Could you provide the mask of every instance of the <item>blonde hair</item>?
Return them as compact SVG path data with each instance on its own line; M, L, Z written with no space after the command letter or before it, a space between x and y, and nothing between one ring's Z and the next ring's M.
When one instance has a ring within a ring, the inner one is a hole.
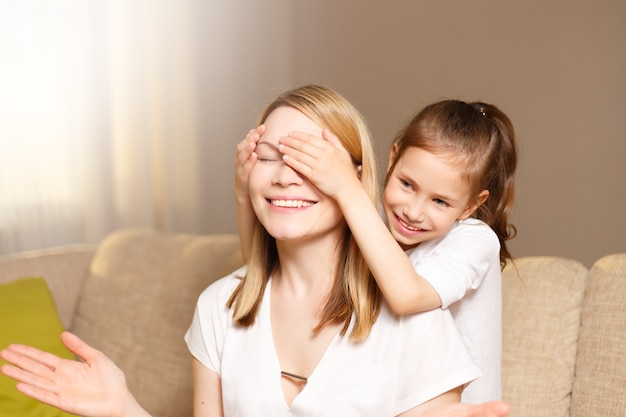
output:
M273 100L260 114L258 121L261 125L273 111L280 107L291 107L299 111L323 128L327 128L336 135L350 155L354 164L361 167L361 181L373 203L377 202L378 190L376 164L369 131L363 118L350 102L336 92L328 88L315 85L308 85L285 92ZM316 331L328 324L335 323L342 325L342 336L346 333L354 313L354 325L350 334L351 340L358 341L367 337L379 313L381 294L346 223L344 235L337 252L337 259L333 284L322 309ZM275 240L256 219L247 273L229 299L227 306L233 309L234 324L246 327L254 323L268 280L279 263Z

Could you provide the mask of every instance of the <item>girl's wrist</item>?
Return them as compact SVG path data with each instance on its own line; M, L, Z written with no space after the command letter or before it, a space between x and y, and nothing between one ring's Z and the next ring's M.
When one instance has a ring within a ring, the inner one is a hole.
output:
M342 187L340 191L336 194L335 199L341 208L342 207L353 204L365 195L365 197L368 201L369 199L361 183L357 181L351 185Z

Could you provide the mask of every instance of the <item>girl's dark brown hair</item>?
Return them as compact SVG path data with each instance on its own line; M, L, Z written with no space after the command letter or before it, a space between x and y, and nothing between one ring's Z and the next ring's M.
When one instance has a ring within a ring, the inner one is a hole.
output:
M421 110L399 133L394 141L394 151L387 174L386 182L400 158L408 147L418 147L439 156L460 169L464 180L469 184L475 197L483 190L489 190L489 197L476 211L474 216L489 225L498 236L500 243L500 260L502 268L512 257L505 243L516 235L516 228L508 220L513 205L515 173L517 165L517 150L513 125L509 118L495 106L479 102L469 103L457 100L445 100L430 105Z

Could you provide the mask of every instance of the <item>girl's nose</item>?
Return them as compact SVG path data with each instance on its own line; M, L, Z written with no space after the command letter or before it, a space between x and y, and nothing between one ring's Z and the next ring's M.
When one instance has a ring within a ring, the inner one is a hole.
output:
M424 202L420 201L412 201L404 207L403 213L406 217L408 221L415 222L420 222L424 220Z
M296 171L281 161L277 166L276 169L273 182L274 184L283 186L294 185L301 185L303 182L303 177Z

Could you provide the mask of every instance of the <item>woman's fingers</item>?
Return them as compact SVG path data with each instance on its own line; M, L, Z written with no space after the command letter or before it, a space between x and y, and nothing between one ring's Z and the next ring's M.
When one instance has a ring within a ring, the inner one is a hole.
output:
M7 376L18 381L17 390L40 401L45 402L54 406L58 405L56 388L56 373L57 367L62 366L61 359L53 355L28 346L20 345L11 345L1 352L2 358L13 365L3 365L1 371Z
M13 364L22 370L45 376L55 371L61 359L54 355L29 346L14 344L12 344L2 351L1 357L8 362Z
M73 353L87 363L92 362L102 353L88 345L81 339L77 336L72 333L66 331L61 334L61 339L64 345Z

